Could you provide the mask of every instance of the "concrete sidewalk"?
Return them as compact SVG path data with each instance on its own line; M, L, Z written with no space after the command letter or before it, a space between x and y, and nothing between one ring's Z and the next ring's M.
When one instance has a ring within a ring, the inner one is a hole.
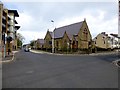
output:
M120 68L120 65L117 63L120 62L120 59L117 60L113 61L112 63L116 65L116 66Z
M2 53L0 51L0 62L2 59Z
M41 54L48 54L57 55L61 55L74 56L82 56L89 55L93 56L100 55L107 55L112 54L116 54L119 53L115 51L111 52L105 52L97 53L85 54L65 54L53 53L43 51L39 50L30 50L30 52Z
M4 58L1 58L1 59L0 63L9 62L14 60L15 54L16 53L19 51L12 51L12 54L8 55Z

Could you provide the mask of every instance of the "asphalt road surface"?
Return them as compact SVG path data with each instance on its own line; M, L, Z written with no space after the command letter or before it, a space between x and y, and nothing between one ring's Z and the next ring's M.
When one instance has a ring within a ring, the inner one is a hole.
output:
M113 54L109 55L87 56L64 56L56 55L40 54L36 54L31 52L27 52L21 51L17 53L16 53L14 61L8 63L4 63L2 66L2 83L3 88L118 88L118 67L111 63L114 60L118 59L117 55Z

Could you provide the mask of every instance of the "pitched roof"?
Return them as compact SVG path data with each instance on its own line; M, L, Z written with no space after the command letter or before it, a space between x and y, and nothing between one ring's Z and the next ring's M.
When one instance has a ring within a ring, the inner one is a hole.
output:
M95 41L96 41L96 37L98 37L100 34L104 39L105 37L105 39L109 37L107 33L106 35L106 32L101 32L103 33L100 33L92 40Z
M44 44L44 39L39 39L36 41L40 43L40 44Z
M66 30L66 32L70 40L72 40L72 36L74 35L78 35L78 33L81 27L82 27L83 21L69 25L58 28L57 27L54 31L54 38L62 38Z
M118 37L119 39L118 34L115 34L111 33L110 35L116 37L117 39Z
M50 30L49 32L52 38L52 32Z

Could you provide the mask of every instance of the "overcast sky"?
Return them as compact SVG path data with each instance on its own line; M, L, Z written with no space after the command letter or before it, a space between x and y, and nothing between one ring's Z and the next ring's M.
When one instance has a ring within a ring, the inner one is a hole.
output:
M17 9L20 17L16 19L21 27L18 32L22 34L25 38L24 44L25 43L29 43L31 40L40 38L44 38L46 33L48 29L53 32L53 28L57 27L56 28L74 23L82 21L83 21L85 17L88 24L88 26L93 38L98 34L102 32L107 32L108 34L113 33L118 33L118 5L116 1L114 2L59 2L45 2L37 1L27 2L29 1L23 2L10 2L3 0L1 0L4 4L6 8L11 9ZM53 24L51 21L52 19L54 22Z

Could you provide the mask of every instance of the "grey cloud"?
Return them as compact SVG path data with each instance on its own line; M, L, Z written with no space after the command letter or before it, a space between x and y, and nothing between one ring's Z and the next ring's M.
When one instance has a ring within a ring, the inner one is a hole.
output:
M52 23L49 21L54 20L55 22L55 23L63 21L66 18L72 18L77 16L77 17L81 15L83 12L87 11L92 14L95 18L98 16L99 16L98 10L104 11L106 12L104 18L104 20L108 20L113 18L113 17L117 16L118 12L118 8L117 3L111 2L8 2L7 1L6 6L8 6L8 8L18 9L18 12L21 13L26 13L28 14L33 18L34 22L31 22L31 26L24 28L21 29L26 29L27 32L27 30L34 31L44 31L46 32L51 26L52 28ZM23 22L24 24L24 19Z
M84 10L88 10L92 12L94 14L92 15L99 16L96 13L97 10L100 9L108 12L106 18L107 20L109 15L109 17L110 17L116 14L117 16L117 4L113 2L97 2L99 3L95 2L19 2L11 3L10 1L10 5L12 6L11 4L16 5L16 6L20 13L21 12L28 13L34 18L37 20L37 19L41 18L43 19L45 23L49 22L50 19L54 19L56 21L60 21L60 20L65 18L68 17L72 17L80 15Z

